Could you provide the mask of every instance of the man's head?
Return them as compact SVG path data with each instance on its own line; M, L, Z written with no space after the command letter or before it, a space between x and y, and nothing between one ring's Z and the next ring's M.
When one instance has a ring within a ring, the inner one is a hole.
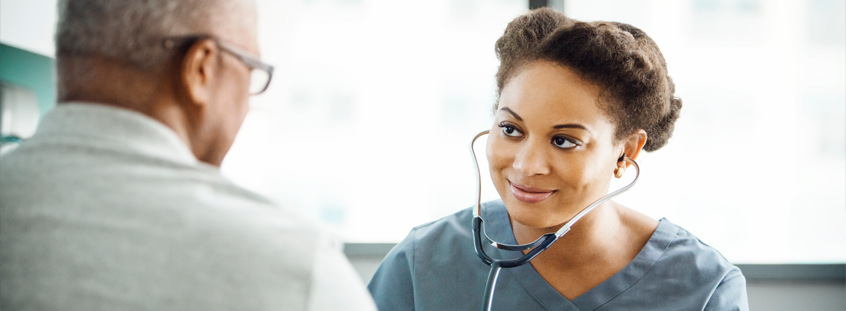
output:
M94 102L118 106L138 111L160 121L175 131L202 162L219 165L228 150L247 113L251 67L238 57L238 52L259 56L256 38L256 13L254 0L140 0L126 1L104 0L60 0L56 39L58 71L59 102Z

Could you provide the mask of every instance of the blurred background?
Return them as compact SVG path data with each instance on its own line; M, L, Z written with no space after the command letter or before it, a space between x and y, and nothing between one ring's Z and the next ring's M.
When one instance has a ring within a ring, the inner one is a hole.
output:
M807 267L811 264L835 268L837 275L846 261L846 0L440 0L416 1L358 0L259 0L259 38L263 59L277 68L268 92L252 99L249 115L221 171L238 184L296 208L335 231L363 256L377 254L403 238L412 227L440 218L474 204L474 175L467 147L475 133L491 127L497 65L493 44L511 20L533 6L548 5L578 20L605 20L627 22L647 32L660 46L685 107L669 145L638 160L644 172L637 186L617 200L654 218L666 217L716 248L731 262L748 266ZM0 0L0 77L3 81L3 98L28 98L42 114L55 104L52 70L55 0ZM24 138L32 122L3 120L4 136L16 121ZM483 200L498 198L483 169ZM826 288L843 297L843 286ZM795 292L807 286L786 287Z

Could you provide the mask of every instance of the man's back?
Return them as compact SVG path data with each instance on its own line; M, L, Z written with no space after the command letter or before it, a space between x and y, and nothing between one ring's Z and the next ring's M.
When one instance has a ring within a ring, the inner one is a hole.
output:
M199 162L171 130L152 119L128 110L89 104L63 104L45 117L36 135L0 161L0 310L159 310L163 309L232 310L236 309L265 310L369 309L372 304L356 276L339 251L340 246L325 233L315 228L292 211L281 209L265 199L235 186L221 176L217 168Z

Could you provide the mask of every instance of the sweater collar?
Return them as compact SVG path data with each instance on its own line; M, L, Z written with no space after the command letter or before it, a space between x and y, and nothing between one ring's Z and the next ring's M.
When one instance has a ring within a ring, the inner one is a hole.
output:
M113 148L129 149L134 152L187 164L195 164L199 162L189 148L177 135L174 131L157 120L135 111L102 104L74 102L76 103L63 103L44 115L32 140L34 142L39 141L56 140Z

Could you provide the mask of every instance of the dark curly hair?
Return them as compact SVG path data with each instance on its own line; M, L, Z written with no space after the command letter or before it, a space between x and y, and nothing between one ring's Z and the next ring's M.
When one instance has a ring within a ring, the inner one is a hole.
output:
M616 138L620 139L639 129L645 129L648 138L643 150L654 151L664 146L672 135L682 104L682 100L674 96L675 86L667 71L666 63L656 43L641 30L628 24L613 22L582 22L568 18L562 13L546 8L540 8L518 17L509 23L503 35L496 41L496 53L501 63L497 75L497 98L506 83L525 65L537 61L548 61L571 69L584 79L598 86L603 90L601 96L603 107L616 125Z

